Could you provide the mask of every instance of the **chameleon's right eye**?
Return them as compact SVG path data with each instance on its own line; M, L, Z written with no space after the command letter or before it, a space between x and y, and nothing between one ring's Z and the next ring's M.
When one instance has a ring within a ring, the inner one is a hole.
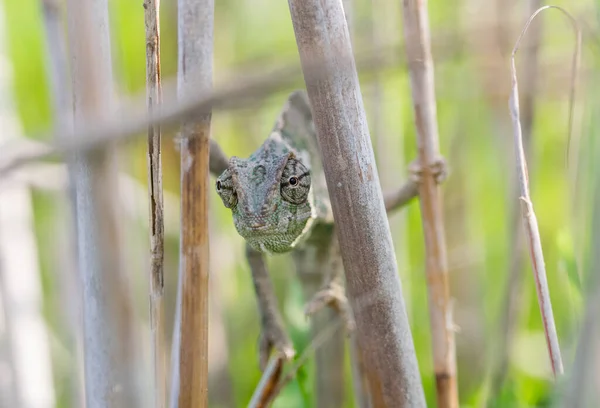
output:
M217 179L216 184L216 188L217 192L221 198L225 207L230 208L234 207L237 203L237 194L233 185L232 176L226 171Z

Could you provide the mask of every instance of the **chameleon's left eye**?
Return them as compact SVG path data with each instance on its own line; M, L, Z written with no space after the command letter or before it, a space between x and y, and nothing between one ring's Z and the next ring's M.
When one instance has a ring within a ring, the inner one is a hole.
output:
M283 199L293 204L301 204L305 202L307 198L311 183L310 172L301 162L295 159L289 159L283 171L281 179L281 194Z

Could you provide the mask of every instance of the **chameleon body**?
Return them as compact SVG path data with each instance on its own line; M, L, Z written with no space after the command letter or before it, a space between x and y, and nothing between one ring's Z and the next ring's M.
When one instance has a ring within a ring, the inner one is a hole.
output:
M317 223L332 223L331 206L318 151L315 131L309 104L305 93L298 91L291 94L270 135L262 145L247 159L232 157L229 162L229 167L216 179L216 188L225 206L231 209L235 226L238 232L254 250L264 253L282 253L290 251L303 243L313 230Z
M273 348L288 358L294 355L293 346L285 330L264 259L264 254L291 252L307 303L305 313L312 316L311 329L314 337L342 321L349 332L353 327L353 321L343 284L343 270L330 201L317 142L316 132L307 95L301 90L290 95L269 136L261 146L247 159L232 157L226 164L224 159L214 165L223 171L216 180L216 189L225 206L231 209L235 226L238 232L247 242L246 253L252 276L261 318L260 364L264 369ZM335 330L315 352L316 407L341 406L344 400L344 354L345 330ZM401 207L416 195L416 184L412 182L385 198L387 210ZM355 366L355 389L358 395L366 395L365 377L353 358Z

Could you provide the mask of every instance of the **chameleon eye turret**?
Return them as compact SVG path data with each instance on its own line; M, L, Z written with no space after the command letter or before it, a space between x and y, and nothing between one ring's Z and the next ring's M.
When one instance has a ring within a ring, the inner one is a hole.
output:
M233 183L232 176L229 170L225 170L219 177L216 182L216 188L217 192L222 200L225 207L229 208L233 208L237 203L237 194Z
M283 171L281 178L281 195L283 199L293 204L299 205L306 202L311 184L310 172L308 170L301 162L295 159L289 159Z

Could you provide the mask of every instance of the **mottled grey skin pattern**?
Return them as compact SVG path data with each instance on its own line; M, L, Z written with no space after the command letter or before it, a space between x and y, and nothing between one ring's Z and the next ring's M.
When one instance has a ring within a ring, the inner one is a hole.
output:
M291 94L275 125L269 138L247 159L231 157L228 169L217 178L216 188L225 206L231 209L236 229L252 248L264 253L281 253L290 251L303 241L309 234L316 222L333 223L330 204L318 151L315 131L309 104L305 92L298 91Z

